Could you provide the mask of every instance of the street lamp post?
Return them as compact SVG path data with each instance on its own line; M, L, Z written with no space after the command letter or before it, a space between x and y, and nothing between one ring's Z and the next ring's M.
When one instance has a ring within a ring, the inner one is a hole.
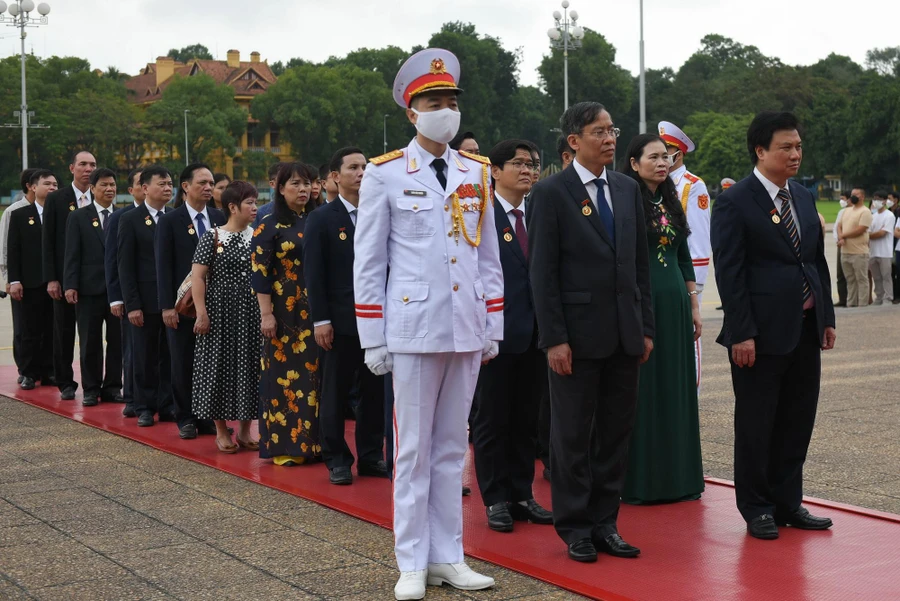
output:
M29 124L30 117L34 115L33 111L29 112L27 107L26 86L26 56L25 51L26 27L33 27L49 23L47 16L51 10L49 4L43 2L36 6L33 0L16 0L8 5L4 0L0 0L0 23L20 29L21 51L21 110L13 114L19 117L19 124L7 124L3 127L21 127L22 133L22 158L23 170L28 168L27 128L44 128L47 127L35 124ZM30 14L36 7L40 17L31 17ZM8 12L9 16L2 14Z
M584 36L584 29L577 25L578 13L574 11L568 11L569 1L563 0L561 4L564 12L554 11L553 15L556 25L547 31L552 47L563 49L564 67L564 109L569 108L568 91L568 55L569 49L576 49L581 47Z
M387 129L386 122L389 115L384 113L383 118L383 144L384 152L386 155L388 146L387 143Z
M187 116L190 110L185 108L184 113L185 151L185 160L186 166L189 165L189 156L188 133L188 125Z
M643 10L643 0L640 0L639 4L640 10L640 63L639 86L639 108L640 112L639 123L639 134L645 134L647 129L646 118L646 89L645 74L644 51L644 38L643 33L644 29Z

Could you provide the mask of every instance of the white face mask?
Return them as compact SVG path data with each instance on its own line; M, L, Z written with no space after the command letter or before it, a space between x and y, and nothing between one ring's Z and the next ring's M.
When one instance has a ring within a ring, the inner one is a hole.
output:
M677 151L671 154L667 154L666 157L669 168L673 167L678 158L678 155L680 151Z
M886 203L887 208L891 209L894 205L894 201L889 199Z
M872 209L875 211L880 211L884 206L884 201L878 200L872 202Z
M430 140L442 144L449 143L456 135L460 127L461 113L448 107L437 111L427 112L420 112L414 109L410 109L418 116L415 126L418 132Z
M842 209L847 207L849 203L845 200L844 199L840 199L839 203Z

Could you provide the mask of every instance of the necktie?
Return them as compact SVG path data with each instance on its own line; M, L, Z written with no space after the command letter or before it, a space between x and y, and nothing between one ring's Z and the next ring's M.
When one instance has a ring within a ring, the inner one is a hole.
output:
M354 208L354 209L349 212L350 217L352 222L355 228L357 221L357 209Z
M79 209L87 205L88 203L88 199L86 194L82 193L82 194L78 202Z
M606 198L604 184L607 182L602 178L598 178L594 180L597 190L597 206L599 215L604 226L614 246L615 246L615 232L614 217L608 203Z
M108 218L111 212L107 209L103 209L100 214L102 218L101 220L102 222L101 224L103 232L106 233L108 225Z
M205 218L203 213L198 213L195 218L197 224L197 228L198 238L203 236L203 235L207 230L205 223Z
M435 174L439 183L441 184L442 188L446 190L447 182L446 177L444 173L446 166L446 162L442 159L438 158L438 159L433 160L432 165L435 170Z
M515 229L515 234L526 260L528 259L528 238L524 223L524 213L518 209L512 209L511 212L516 218Z
M782 201L781 214L781 221L787 230L797 258L801 258L800 238L792 212L790 205L790 194L785 188L781 188L776 196ZM803 282L803 299L804 305L811 295L811 290L804 273Z

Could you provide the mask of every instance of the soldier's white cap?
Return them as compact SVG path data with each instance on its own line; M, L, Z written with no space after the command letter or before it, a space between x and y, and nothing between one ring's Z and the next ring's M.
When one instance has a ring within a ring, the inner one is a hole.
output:
M676 147L684 153L692 152L695 148L695 144L691 140L682 130L670 122L662 121L658 125L659 136L669 145Z
M426 91L441 90L453 91L458 94L463 91L457 86L460 78L460 66L457 57L448 50L437 48L429 48L420 51L408 58L398 72L393 85L393 97L396 103L404 108L409 108L412 98Z
M722 190L726 190L736 183L734 179L728 178L723 178L720 183Z

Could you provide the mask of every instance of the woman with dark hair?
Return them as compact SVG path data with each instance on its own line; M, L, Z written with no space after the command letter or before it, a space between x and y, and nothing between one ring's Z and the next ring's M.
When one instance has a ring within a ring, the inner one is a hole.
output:
M212 200L211 205L215 208L222 210L228 215L222 203L222 194L225 189L232 181L227 174L221 173L214 173L214 187L212 193Z
M321 456L318 421L319 385L318 366L318 348L312 335L313 329L303 271L303 236L307 213L313 209L309 201L312 181L318 177L316 170L302 163L286 163L279 169L274 186L274 212L263 219L254 233L252 245L252 287L256 294L261 316L260 327L263 337L260 390L260 457L273 459L277 465L294 465L306 463Z
M640 369L639 396L636 420L629 449L629 462L622 500L631 504L659 503L698 499L704 488L699 427L699 417L694 352L694 342L700 335L702 326L691 256L686 242L689 231L686 215L677 196L675 185L668 176L669 165L665 142L655 134L643 134L634 138L628 148L622 172L636 179L641 190L649 247L652 300L656 326L653 352Z
M198 242L192 265L192 292L197 315L194 328L196 338L192 392L192 408L198 418L214 420L217 432L216 445L221 453L235 453L240 448L257 451L260 445L251 439L250 426L257 414L258 396L260 322L258 305L250 288L252 223L256 215L257 190L247 182L235 181L227 186L221 195L222 205L228 219L225 225L207 231ZM240 424L235 446L225 420L238 420Z

